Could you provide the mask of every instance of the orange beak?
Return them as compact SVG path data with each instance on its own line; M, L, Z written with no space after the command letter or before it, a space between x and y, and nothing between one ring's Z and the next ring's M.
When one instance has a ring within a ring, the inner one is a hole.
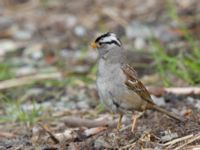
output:
M91 48L95 49L99 46L94 42L92 42L90 45Z

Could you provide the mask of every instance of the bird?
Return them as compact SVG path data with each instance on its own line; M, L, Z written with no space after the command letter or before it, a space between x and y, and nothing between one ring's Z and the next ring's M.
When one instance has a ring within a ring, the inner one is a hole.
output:
M92 49L97 49L98 53L98 67L96 81L97 89L100 100L108 110L119 114L119 119L117 125L118 131L122 125L122 119L123 115L130 113L139 112L144 112L145 110L152 109L160 112L180 122L184 122L184 118L178 115L168 111L160 107L154 103L148 91L143 84L139 79L136 72L133 67L129 65L127 58L126 51L123 46L121 41L114 32L106 32L96 38L90 45ZM138 116L133 116L131 131L135 131L134 130Z

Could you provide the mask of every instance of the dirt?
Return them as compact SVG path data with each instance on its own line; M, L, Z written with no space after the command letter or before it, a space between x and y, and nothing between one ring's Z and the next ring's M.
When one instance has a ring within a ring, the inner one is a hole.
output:
M112 114L108 111L103 109L100 104L95 84L96 66L97 53L91 50L88 46L97 34L106 31L111 31L116 33L121 37L126 49L131 50L129 56L138 73L141 80L148 86L160 87L164 88L164 83L163 78L160 78L153 55L154 48L152 48L150 39L157 38L170 56L188 53L191 51L181 29L182 25L187 28L190 34L197 38L196 43L199 43L199 16L200 6L198 0L186 1L176 1L172 6L168 1L150 0L137 0L126 2L122 0L101 1L85 0L81 1L63 0L58 1L44 0L1 0L0 5L0 86L1 93L0 98L0 150L26 150L41 149L46 150L67 149L71 150L110 149L132 149L136 150L145 149L200 149L200 95L194 93L179 95L171 93L158 94L157 101L163 100L161 106L168 110L186 118L186 122L179 122L153 110L146 111L138 120L135 129L131 133L131 116L124 116L122 129L118 131L115 126L118 118L118 114ZM78 119L87 119L91 122L106 120L113 124L108 127L107 125L101 126L96 125L92 127L85 126L80 123L75 126L70 126L65 123L65 117L72 116ZM51 73L56 73L61 74L61 77L49 78L42 80L34 80L20 85L23 77L34 77L39 74L49 75ZM168 74L164 76L172 82L171 86L187 87L192 85L173 74ZM179 19L176 19L173 6L175 6ZM198 87L200 82L197 81L195 86ZM7 79L9 82L4 83Z

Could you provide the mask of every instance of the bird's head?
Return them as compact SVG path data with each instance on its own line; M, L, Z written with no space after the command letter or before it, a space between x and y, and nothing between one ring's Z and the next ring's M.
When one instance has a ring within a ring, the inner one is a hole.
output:
M122 45L120 40L119 39L116 35L116 34L110 32L106 32L108 33L105 33L97 37L94 42L91 43L91 47L94 49L97 49L100 55L100 56L105 54L111 50L115 49L119 49Z

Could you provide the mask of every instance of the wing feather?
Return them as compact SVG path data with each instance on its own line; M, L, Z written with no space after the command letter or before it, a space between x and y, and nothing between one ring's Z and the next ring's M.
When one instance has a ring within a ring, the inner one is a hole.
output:
M126 78L125 84L129 87L128 88L132 90L136 93L143 99L151 103L153 103L152 99L148 91L143 84L137 77L137 73L136 72L132 67L127 64L126 64L122 66L122 69L126 76L127 76L127 80Z

